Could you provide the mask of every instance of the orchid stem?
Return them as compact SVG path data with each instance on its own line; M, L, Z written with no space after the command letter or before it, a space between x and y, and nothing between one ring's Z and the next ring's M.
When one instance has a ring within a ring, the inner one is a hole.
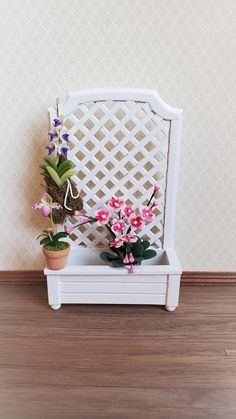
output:
M150 205L151 201L153 198L155 194L155 192L153 192L150 199L149 200L147 204L147 207Z
M105 224L105 226L110 233L112 237L113 238L117 237L116 236L113 232L108 224Z
M95 219L91 220L78 224L73 227L76 228L82 225L89 223L93 223L97 221L98 220Z
M53 233L54 231L54 222L53 221L52 210L50 214L51 226Z

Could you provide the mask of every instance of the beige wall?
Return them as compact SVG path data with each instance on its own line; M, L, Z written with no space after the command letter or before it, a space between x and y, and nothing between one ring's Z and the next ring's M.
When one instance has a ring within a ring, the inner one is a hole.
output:
M57 95L63 100L68 91L92 87L140 87L157 89L167 103L184 109L184 122L182 144L176 232L176 246L184 270L236 270L236 24L236 0L231 0L14 0L0 0L1 23L0 28L0 50L1 64L0 73L1 189L0 217L1 242L0 269L37 269L43 266L39 245L34 239L43 225L40 217L31 211L31 204L38 200L41 192L38 168L47 138L47 120L46 107L53 104Z

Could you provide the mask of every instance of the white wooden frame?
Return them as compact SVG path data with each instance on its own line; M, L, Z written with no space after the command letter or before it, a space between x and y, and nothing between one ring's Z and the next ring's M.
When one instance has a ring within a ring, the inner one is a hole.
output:
M135 274L128 274L128 270L121 268L114 268L101 264L99 258L99 249L74 248L71 254L69 264L66 268L60 271L53 271L46 268L45 273L47 277L49 304L54 309L59 309L62 303L101 303L134 304L154 304L165 305L168 311L174 311L178 304L181 268L174 249L174 232L176 201L178 170L181 128L182 122L182 110L171 107L164 102L156 91L137 89L98 89L94 90L83 90L71 93L66 101L60 105L60 114L67 116L74 112L79 105L92 102L131 102L149 104L151 111L171 124L168 135L168 147L165 196L163 218L163 242L156 258L146 265L135 268ZM55 108L49 108L50 122L56 115Z

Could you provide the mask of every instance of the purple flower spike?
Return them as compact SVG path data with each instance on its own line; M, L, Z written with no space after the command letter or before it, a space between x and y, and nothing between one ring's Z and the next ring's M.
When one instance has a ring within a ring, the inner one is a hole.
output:
M51 155L55 150L55 145L51 146L46 146L46 148L48 151L48 155Z
M55 139L56 135L53 131L50 131L48 135L49 135L50 142L51 141L53 141Z
M67 159L67 154L69 149L67 148L69 147L61 147L61 152Z
M68 142L69 140L69 134L65 133L62 135L62 138L63 140Z
M56 119L53 119L54 126L55 128L61 125L62 123L58 118L54 118Z

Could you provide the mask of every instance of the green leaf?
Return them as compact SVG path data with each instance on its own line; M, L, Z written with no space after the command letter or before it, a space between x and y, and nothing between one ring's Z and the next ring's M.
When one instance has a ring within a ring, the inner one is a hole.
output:
M144 250L145 250L149 248L150 246L150 242L146 240L144 240L143 242L142 240L142 244L141 242L143 249Z
M58 241L59 239L68 237L69 234L66 232L60 232L56 233L53 237L53 241Z
M47 164L48 165L54 169L56 172L57 170L57 164L56 160L53 159L48 156L44 156L44 159Z
M68 179L74 175L76 174L76 169L73 168L69 170L64 173L60 180L61 180L61 184L65 183L67 180Z
M144 251L143 256L144 259L149 259L155 257L157 253L156 252L155 250L151 249Z
M62 186L62 182L56 171L51 167L50 166L46 166L46 169L50 176L56 184L58 186Z
M141 257L136 257L134 263L135 264L141 264L141 263L144 259L144 257L139 256Z
M40 245L50 244L53 242L47 237L45 238L40 241Z
M56 157L55 158L55 163L57 167L59 162L60 157L61 156L57 153Z
M123 260L124 256L126 252L124 248L123 247L123 246L119 248L113 247L110 248L113 252L117 254L119 258Z
M113 260L118 259L116 255L113 255L107 252L101 252L100 255L100 257L103 261L110 262Z
M46 234L41 234L35 239L37 240L41 237L48 237L48 235Z
M116 260L112 260L112 263L113 267L120 267L125 266L125 265L121 259L114 259Z
M61 163L57 170L57 172L60 178L61 177L68 171L66 170L69 170L74 168L74 164L69 160L65 160L65 161Z
M139 256L141 256L143 252L143 248L140 238L139 238L137 242L133 244L132 244L131 248L132 254L133 252L134 257Z

